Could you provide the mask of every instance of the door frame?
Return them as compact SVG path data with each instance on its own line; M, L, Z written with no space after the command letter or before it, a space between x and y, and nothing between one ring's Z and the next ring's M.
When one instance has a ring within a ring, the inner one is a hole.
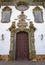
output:
M22 31L24 31L28 33L29 43L29 61L31 58L31 60L35 58L36 58L36 57L35 44L34 45L35 39L34 38L35 26L34 28L33 24L30 24L29 28L20 28L22 29L18 28L15 28L15 25L13 23L9 30L11 31L11 35L10 44L10 49L9 53L10 59L16 60L14 59L16 59L15 54L16 56L16 33Z

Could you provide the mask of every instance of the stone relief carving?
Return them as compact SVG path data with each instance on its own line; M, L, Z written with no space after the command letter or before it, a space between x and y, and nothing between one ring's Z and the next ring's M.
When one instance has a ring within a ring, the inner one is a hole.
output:
M18 28L22 30L26 28L28 25L25 19L28 17L23 13L25 12L21 12L21 15L18 16L19 20L19 22L17 24Z

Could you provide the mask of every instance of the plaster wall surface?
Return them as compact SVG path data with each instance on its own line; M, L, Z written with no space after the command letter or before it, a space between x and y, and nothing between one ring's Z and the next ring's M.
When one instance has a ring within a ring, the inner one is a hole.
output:
M27 19L31 19L27 21L29 26L29 23L31 20L36 28L36 30L34 34L35 38L35 46L36 54L39 55L45 55L45 13L45 9L41 6L38 7L42 8L43 14L43 20L44 22L42 23L36 23L34 22L33 9L36 7L34 6L30 6L30 8L29 9L25 11L25 14L28 16ZM2 13L1 13L3 8L6 6L1 6L0 10L0 54L3 55L9 54L10 48L10 35L11 35L9 30L8 29L11 25L13 21L17 22L16 23L16 27L17 25L18 20L14 20L15 19L17 19L17 17L20 13L20 11L16 10L14 6L8 6L12 9L12 13L11 18L9 23L1 23ZM4 40L2 40L2 36L1 35L4 34ZM41 41L41 34L43 34L43 39Z

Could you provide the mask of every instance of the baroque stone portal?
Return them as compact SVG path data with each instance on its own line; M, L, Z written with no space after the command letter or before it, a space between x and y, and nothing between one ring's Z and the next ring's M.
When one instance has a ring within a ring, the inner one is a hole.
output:
M36 28L33 26L33 23L31 21L29 27L27 28L28 25L25 19L26 19L26 16L24 15L24 12L21 12L21 15L19 15L18 19L19 18L19 22L17 23L18 28L16 28L16 26L15 26L15 22L12 23L12 26L9 29L11 31L11 40L10 40L11 42L10 42L10 52L9 52L10 59L15 60L16 59L16 60L30 60L30 59L34 59L36 57L35 46L34 46L34 42L36 41L34 40L34 32L35 32ZM22 16L22 18L20 16ZM17 41L17 39L19 40ZM26 54L25 54L26 51ZM21 51L23 51L21 52ZM22 53L22 52L24 52ZM26 57L24 58L24 57ZM25 37L25 38L24 38ZM21 41L22 40L22 41ZM18 42L19 42L19 43ZM22 46L22 47L21 47ZM28 50L28 51L27 51ZM18 54L17 53L18 53ZM28 57L28 58L27 58Z

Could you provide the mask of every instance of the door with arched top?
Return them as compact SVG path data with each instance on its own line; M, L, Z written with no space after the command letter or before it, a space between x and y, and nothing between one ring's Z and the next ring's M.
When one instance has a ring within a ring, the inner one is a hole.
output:
M28 33L26 32L18 32L16 35L16 60L28 60L29 58L29 46Z

